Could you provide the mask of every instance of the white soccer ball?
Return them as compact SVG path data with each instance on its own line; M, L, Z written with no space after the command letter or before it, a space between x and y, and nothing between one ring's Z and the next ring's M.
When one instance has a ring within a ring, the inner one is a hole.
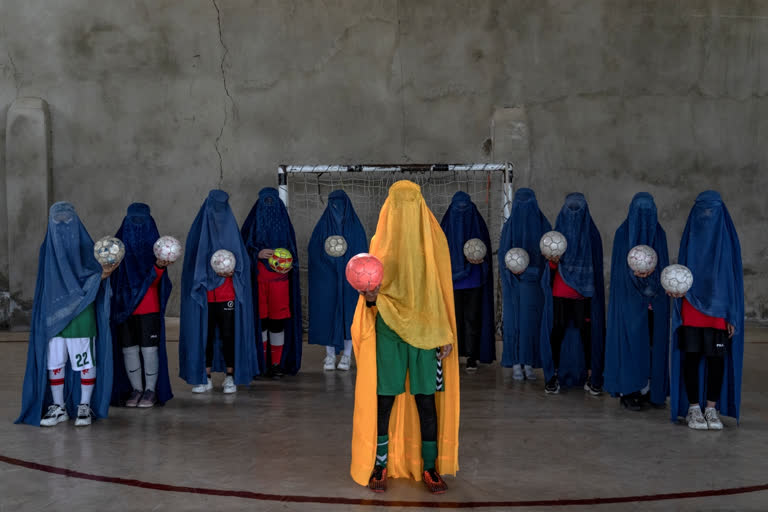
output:
M559 231L550 231L543 235L540 241L540 249L542 253L546 258L550 258L562 256L565 252L568 244L566 238Z
M651 272L655 269L658 262L658 257L656 252L652 247L645 245L639 245L632 248L628 253L627 260L630 269L636 272L643 274Z
M233 253L224 249L220 249L215 252L211 258L210 263L215 272L222 274L227 274L234 271L236 263L236 259Z
M483 241L477 238L474 238L469 240L464 244L463 248L463 252L465 256L468 260L472 260L476 261L484 259L487 253L487 248Z
M325 250L326 254L332 257L341 257L346 253L348 245L344 237L339 235L333 235L326 238L324 245Z
M527 268L530 261L529 255L525 249L519 248L510 248L505 255L505 266L514 274L522 274Z
M678 264L674 264L667 267L662 271L660 280L664 289L672 294L679 295L685 294L691 287L693 283L693 276L690 270L686 266Z
M98 240L94 245L94 255L97 260L102 266L113 265L121 262L125 254L125 247L121 240L114 237L107 236Z
M158 260L172 262L176 262L182 253L182 247L179 241L175 238L171 236L162 236L154 243L153 250L154 254Z

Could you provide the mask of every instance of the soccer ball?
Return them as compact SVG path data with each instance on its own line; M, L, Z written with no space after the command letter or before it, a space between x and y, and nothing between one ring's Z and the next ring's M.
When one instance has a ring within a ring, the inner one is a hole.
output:
M674 264L667 267L662 271L660 280L664 289L669 292L676 295L685 294L691 287L693 283L693 276L690 270L686 266L678 264Z
M224 249L220 249L213 253L210 262L211 266L217 274L228 274L234 271L236 264L236 259L233 253Z
M350 285L356 290L360 292L366 292L374 289L381 284L383 277L383 265L379 259L372 255L367 253L360 253L351 258L346 266L345 273L346 278Z
M341 257L346 253L347 249L347 243L344 237L339 235L333 235L326 238L324 245L325 250L326 254L332 257Z
M540 247L542 254L547 258L558 257L563 255L566 251L568 243L565 237L559 231L550 231L543 235L540 241Z
M268 262L269 265L272 270L279 273L284 274L288 273L291 269L293 264L293 256L286 248L278 248L274 250L273 255L269 257Z
M158 260L171 262L175 262L182 255L182 247L180 243L176 238L169 236L162 236L154 243L153 250L155 256Z
M639 245L632 248L629 252L627 258L628 265L632 271L644 274L653 271L656 267L658 260L657 254L655 250L649 246L645 245Z
M514 274L521 274L527 269L530 259L526 250L521 248L512 248L505 254L505 266Z
M125 247L121 240L114 237L107 236L98 240L94 245L94 255L97 260L102 266L113 265L121 262L125 254Z
M487 250L486 246L483 241L477 238L474 238L469 240L464 244L463 248L463 252L465 256L468 260L473 260L475 261L482 260L486 257Z

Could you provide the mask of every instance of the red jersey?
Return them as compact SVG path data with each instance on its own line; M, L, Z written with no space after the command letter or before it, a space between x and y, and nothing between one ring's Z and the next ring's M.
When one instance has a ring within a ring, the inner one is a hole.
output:
M223 284L213 290L207 291L207 299L209 303L213 303L233 301L235 300L235 292L232 277L227 277Z
M148 289L141 301L132 314L133 315L139 315L155 313L160 313L159 284L165 269L154 266L156 277Z
M558 264L550 261L549 264L550 268L556 271L554 279L552 292L554 297L570 299L583 299L584 297L580 295L577 291L568 285L562 278L558 269Z
M699 311L687 301L687 299L683 298L682 305L682 322L684 326L697 327L712 328L720 330L727 330L727 324L725 318L718 318L709 316Z

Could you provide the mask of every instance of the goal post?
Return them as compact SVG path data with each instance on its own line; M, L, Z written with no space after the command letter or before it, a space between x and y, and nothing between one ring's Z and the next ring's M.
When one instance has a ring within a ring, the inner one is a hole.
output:
M469 194L487 223L491 237L493 255L497 253L501 230L504 222L510 215L513 196L513 166L509 163L466 163L462 164L303 165L279 165L278 170L278 188L280 197L287 206L296 233L305 325L307 318L308 277L307 248L312 231L326 207L328 195L335 190L344 190L349 197L365 229L368 240L374 235L380 209L386 199L390 185L399 180L411 180L419 185L426 202L439 222L442 218L456 192L463 191ZM500 319L501 300L497 289L497 326ZM494 259L494 271L498 272Z

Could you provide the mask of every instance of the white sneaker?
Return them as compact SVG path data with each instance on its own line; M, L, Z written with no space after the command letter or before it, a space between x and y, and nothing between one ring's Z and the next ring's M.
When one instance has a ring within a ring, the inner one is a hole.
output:
M333 356L327 355L324 360L324 364L323 369L326 371L333 371L336 367L336 365L335 356Z
M723 430L723 425L721 421L715 408L707 407L705 410L704 415L709 430Z
M69 417L65 409L57 404L52 404L48 409L46 413L42 419L39 426L48 427L54 426L61 422L68 421Z
M513 366L513 379L519 381L520 381L524 380L524 376L523 371L521 365L518 364Z
M237 392L237 387L234 382L233 376L226 376L223 382L223 393L227 394L231 394Z
M342 355L342 356L339 363L337 367L338 370L347 371L350 369L351 363L351 357L347 355Z
M706 430L709 428L707 423L703 415L699 405L691 406L690 405L686 419L689 428L697 430Z
M92 412L89 404L80 404L78 407L78 413L77 417L75 421L75 426L87 426L91 425L92 420L91 419Z
M534 370L532 366L530 365L525 365L524 368L525 376L526 380L535 381L537 378Z
M203 384L197 385L192 388L192 392L195 393L204 393L212 390L213 387L212 382L210 377L208 378L207 379L207 384Z

